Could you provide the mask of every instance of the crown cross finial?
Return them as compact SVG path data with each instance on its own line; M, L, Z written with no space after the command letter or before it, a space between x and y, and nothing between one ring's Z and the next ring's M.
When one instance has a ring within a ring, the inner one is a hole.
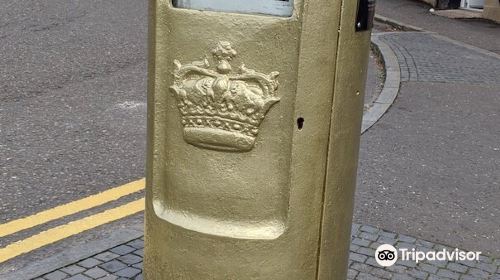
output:
M212 50L212 53L216 59L219 63L217 67L217 70L221 73L225 74L231 72L232 68L229 62L234 57L238 54L237 53L231 46L231 43L226 41L220 41L222 42L218 42L217 46Z
M230 62L237 54L229 42L222 41L211 51L218 64L215 70L211 70L208 60L198 61L183 65L175 59L174 84L171 89L175 95L181 116L181 121L184 128L184 138L186 142L198 147L228 151L248 151L252 149L259 131L259 127L269 110L279 99L276 95L278 84L276 79L279 73L275 72L265 74L246 68L243 64L239 68L239 73L231 74L232 70Z
M217 45L212 51L212 54L219 60L226 60L230 61L231 59L237 55L237 53L232 47L230 42L224 41L220 41Z

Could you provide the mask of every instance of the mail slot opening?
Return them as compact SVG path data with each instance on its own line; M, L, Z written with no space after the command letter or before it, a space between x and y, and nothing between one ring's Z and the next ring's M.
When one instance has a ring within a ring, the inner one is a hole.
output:
M245 0L172 0L172 6L179 8L214 11L251 14L261 14L285 17L290 17L293 13L293 0L255 0L251 1Z

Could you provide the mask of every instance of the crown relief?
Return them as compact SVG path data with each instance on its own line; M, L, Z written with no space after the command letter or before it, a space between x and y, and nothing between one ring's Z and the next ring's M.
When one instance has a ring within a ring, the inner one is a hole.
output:
M183 65L178 60L174 61L175 68L174 73L174 84L171 89L175 96L181 116L181 121L184 128L184 141L197 147L225 151L245 152L252 149L259 131L259 127L270 108L280 100L276 95L278 84L277 77L279 72L273 72L266 74L247 68L243 64L234 72L230 62L237 54L229 42L221 41L211 52L217 65L212 70L207 58L201 61L196 61Z

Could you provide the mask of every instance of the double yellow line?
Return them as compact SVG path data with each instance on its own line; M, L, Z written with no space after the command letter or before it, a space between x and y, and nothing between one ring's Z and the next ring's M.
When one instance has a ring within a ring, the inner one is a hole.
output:
M144 197L129 203L74 221L50 229L14 243L10 244L3 248L0 248L0 263L6 261L15 257L71 236L104 224L126 217L144 210ZM145 186L145 180L141 179L91 196L46 210L30 216L16 220L11 221L4 224L0 224L0 237L2 237L46 223L67 216L102 205L142 190Z

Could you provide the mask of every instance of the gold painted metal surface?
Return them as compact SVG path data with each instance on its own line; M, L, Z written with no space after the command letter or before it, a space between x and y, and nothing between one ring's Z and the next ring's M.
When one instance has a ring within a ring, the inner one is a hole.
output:
M171 88L176 97L179 110L181 114L181 122L184 127L184 137L185 141L197 147L225 151L248 151L253 148L260 124L269 110L280 99L275 96L278 85L276 78L280 73L274 71L268 75L246 68L244 64L239 67L238 72L234 74L230 62L237 54L229 42L218 42L212 53L217 63L216 70L211 70L209 61L206 57L203 61L197 61L184 65L175 59L174 84Z
M344 279L346 274L350 228L363 100L364 84L370 32L355 33L356 1L324 0L294 1L294 13L290 18L178 9L165 0L150 0L150 48L148 110L148 144L146 218L145 279L277 279ZM210 61L206 54L215 47L214 59ZM296 126L298 118L304 118L303 127ZM226 114L228 105L232 104L232 115Z

